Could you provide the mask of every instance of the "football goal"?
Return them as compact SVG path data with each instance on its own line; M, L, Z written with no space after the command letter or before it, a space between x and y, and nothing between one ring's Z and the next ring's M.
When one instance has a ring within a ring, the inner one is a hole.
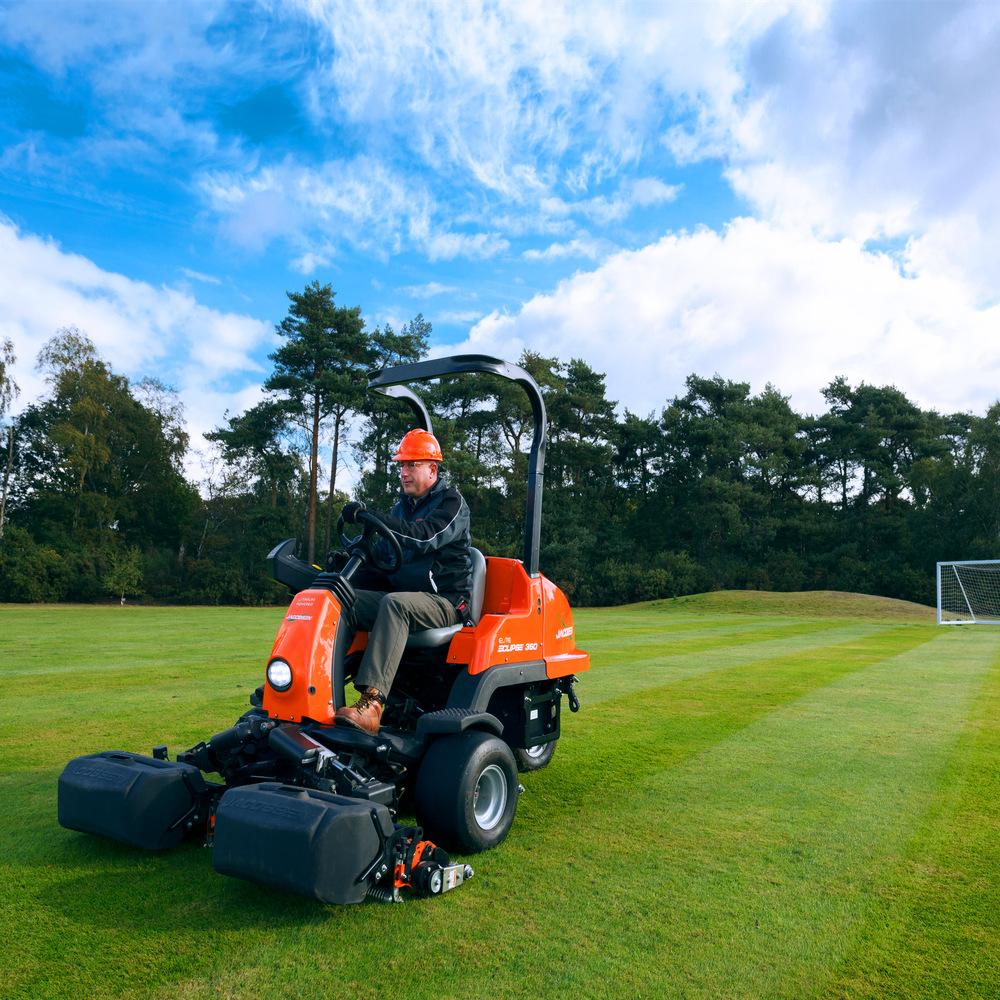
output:
M1000 624L1000 560L937 562L937 619L939 624Z

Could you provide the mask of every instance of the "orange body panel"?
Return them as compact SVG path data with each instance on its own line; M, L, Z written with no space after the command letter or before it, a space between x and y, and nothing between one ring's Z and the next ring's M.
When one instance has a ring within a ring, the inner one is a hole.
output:
M554 679L590 669L589 655L576 647L572 614L564 593L544 576L530 578L519 560L490 557L487 561L487 575L483 611L478 626L462 628L451 640L446 661L458 665L466 665L471 675L501 664L545 661L547 676ZM332 593L324 589L304 590L293 598L276 638L269 659L279 657L290 664L294 681L286 692L278 692L265 682L263 706L271 718L297 723L305 719L327 724L334 722L334 703L331 678L332 657L341 617L340 605ZM367 645L367 632L357 632L348 652L360 651Z
M307 719L323 723L332 723L334 715L331 670L332 656L341 614L339 602L325 589L309 589L301 592L294 597L276 637L269 660L279 657L290 664L294 680L288 691L278 692L265 682L263 706L271 718L297 722Z
M576 647L572 612L562 591L543 576L530 578L519 560L488 557L483 613L477 626L462 629L453 637L448 654L448 662L468 665L469 674L478 674L495 665L544 660L548 677L557 678L589 669L589 655Z

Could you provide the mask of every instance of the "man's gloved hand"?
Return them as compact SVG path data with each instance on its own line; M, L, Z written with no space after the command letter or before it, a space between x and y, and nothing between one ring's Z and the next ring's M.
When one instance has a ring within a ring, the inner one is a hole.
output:
M366 510L365 504L359 501L351 501L346 504L342 510L342 516L346 524L356 524L358 515Z

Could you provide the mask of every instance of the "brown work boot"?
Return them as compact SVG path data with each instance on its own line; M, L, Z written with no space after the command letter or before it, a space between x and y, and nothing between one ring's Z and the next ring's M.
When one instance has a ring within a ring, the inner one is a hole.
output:
M377 689L369 686L355 704L337 709L335 716L335 724L345 724L376 736L379 731L384 702Z

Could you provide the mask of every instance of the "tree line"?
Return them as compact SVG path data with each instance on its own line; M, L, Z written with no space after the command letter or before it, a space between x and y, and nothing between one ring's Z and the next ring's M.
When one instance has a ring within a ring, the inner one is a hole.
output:
M997 557L1000 526L1000 402L982 416L923 410L896 388L833 379L823 390L825 412L799 415L776 386L753 394L748 383L693 374L658 413L635 414L608 399L604 376L581 358L565 360L527 351L518 361L542 387L550 423L545 475L541 567L579 605L607 605L728 588L847 590L933 603L936 559ZM432 325L419 315L401 328L365 326L360 307L340 307L330 286L315 282L290 295L262 401L206 434L211 453L203 481L195 486L184 472L191 447L177 393L154 378L133 381L114 371L83 331L59 330L35 360L48 391L14 417L13 344L0 343L0 601L148 600L157 602L251 604L281 602L286 594L268 576L263 557L278 540L297 535L303 557L319 564L335 544L336 515L348 497L337 483L349 454L363 468L354 495L376 508L390 507L399 490L391 454L411 420L401 403L365 390L373 370L427 357ZM520 556L532 415L520 387L489 376L458 376L423 389L445 454L444 474L463 491L472 511L473 542L487 554Z

